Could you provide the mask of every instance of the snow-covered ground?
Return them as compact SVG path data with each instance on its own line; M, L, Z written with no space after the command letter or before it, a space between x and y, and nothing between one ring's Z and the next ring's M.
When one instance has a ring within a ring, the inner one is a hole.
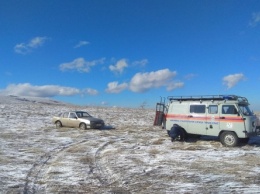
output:
M47 99L27 98L11 96L7 97L0 96L0 193L49 193L112 193L116 194L123 193L254 193L260 192L260 136L250 139L249 144L234 148L223 147L220 142L210 139L191 139L187 142L171 142L165 131L158 127L153 127L154 110L144 109L75 106L61 103ZM51 122L52 116L66 110L84 110L95 116L105 120L107 128L103 130L82 130L70 128L64 128L56 129Z

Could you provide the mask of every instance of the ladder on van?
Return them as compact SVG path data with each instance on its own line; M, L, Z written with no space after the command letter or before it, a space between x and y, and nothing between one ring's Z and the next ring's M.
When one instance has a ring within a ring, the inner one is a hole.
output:
M165 98L164 101L162 97L160 103L157 103L156 106L156 112L154 122L154 126L161 126L165 117L164 110L165 112Z

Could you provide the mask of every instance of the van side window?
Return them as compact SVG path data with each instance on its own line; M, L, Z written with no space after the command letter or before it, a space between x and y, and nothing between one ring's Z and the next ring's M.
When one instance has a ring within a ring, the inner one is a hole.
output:
M208 112L210 114L217 114L218 112L218 106L216 105L209 105Z
M190 113L205 113L205 107L207 106L203 105L190 105Z
M222 114L238 114L236 107L233 105L223 105L222 108Z

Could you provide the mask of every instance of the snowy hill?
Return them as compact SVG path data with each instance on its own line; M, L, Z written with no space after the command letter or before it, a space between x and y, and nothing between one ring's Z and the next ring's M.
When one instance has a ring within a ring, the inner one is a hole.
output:
M234 148L226 148L214 139L192 139L187 142L171 142L165 131L158 127L153 127L154 110L137 108L93 107L77 106L54 101L50 99L9 96L0 96L0 148L0 193L157 193L257 193L260 189L260 181L259 177L260 169L260 137L250 139L249 144ZM62 111L84 110L96 117L104 119L108 128L104 130L82 130L70 128L63 128L57 129L51 122L51 117Z
M64 103L50 99L51 98L34 97L25 96L21 96L7 95L9 96L0 95L0 102L1 104L6 103L13 103L18 104L22 102L25 103L23 102L33 103L50 104L56 104L56 105L60 104L64 104Z

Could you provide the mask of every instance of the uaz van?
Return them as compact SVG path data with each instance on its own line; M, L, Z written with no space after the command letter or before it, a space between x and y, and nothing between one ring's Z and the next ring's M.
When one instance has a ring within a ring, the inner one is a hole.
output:
M174 123L182 127L187 138L191 134L199 135L216 136L220 139L221 143L226 146L231 147L238 145L239 141L247 142L250 136L257 136L256 129L256 117L250 109L248 100L244 97L233 95L215 95L207 96L203 96L177 97L172 96L168 97L169 103L166 105L161 98L161 103L157 103L156 110L156 115L154 125L158 126L162 125L163 129L170 130Z

